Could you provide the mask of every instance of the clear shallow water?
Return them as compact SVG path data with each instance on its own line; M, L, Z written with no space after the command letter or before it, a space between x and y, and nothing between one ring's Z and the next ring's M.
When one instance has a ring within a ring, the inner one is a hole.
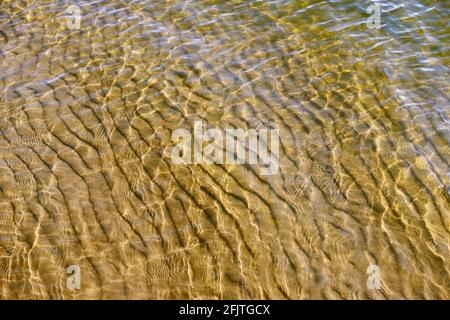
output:
M449 110L448 1L382 1L381 29L369 29L367 23L370 1L2 1L0 8L0 162L0 289L2 298L103 298L193 298L354 299L449 298L450 247L449 186ZM275 176L262 176L258 166L219 164L174 165L170 158L172 132L180 127L191 130L198 119L214 128L278 128L280 133L280 170ZM80 29L70 29L67 23L67 8L75 3L81 9ZM369 290L367 268L373 264L380 269L381 288ZM67 286L67 266L80 266L80 289Z

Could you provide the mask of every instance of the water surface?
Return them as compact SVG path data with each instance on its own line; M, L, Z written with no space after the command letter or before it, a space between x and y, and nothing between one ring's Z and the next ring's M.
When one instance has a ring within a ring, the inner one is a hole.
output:
M449 61L449 1L381 1L381 29L368 28L370 1L145 0L127 1L29 1L3 0L0 4L0 290L2 299L346 299L450 299ZM181 128L192 130L196 120L214 128L278 129L280 133L279 173L264 177L257 165L211 164L174 165L170 157L172 131ZM68 266L80 266L80 289L67 286ZM80 7L80 29L69 28L70 4ZM379 269L381 285L376 289L368 288L371 266Z

